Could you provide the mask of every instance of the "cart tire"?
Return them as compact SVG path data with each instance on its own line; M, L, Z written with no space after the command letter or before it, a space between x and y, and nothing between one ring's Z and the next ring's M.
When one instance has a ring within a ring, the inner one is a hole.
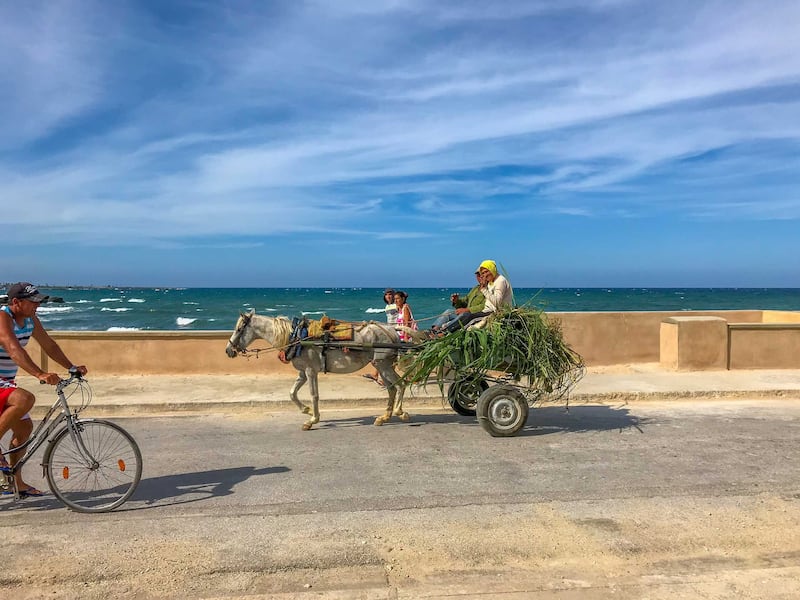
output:
M447 398L452 409L457 413L463 416L476 416L477 399L483 392L489 388L488 382L483 378L479 376L459 378L453 382L448 389Z
M480 395L477 404L477 414L480 425L493 437L510 437L516 435L524 426L528 417L529 409L526 397L517 389L509 385L497 385L489 388Z

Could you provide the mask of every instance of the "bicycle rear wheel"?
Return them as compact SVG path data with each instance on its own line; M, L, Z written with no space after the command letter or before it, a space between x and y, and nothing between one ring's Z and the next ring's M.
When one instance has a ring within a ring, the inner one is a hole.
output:
M107 512L120 506L131 496L140 481L142 468L141 453L135 441L124 429L112 422L93 419L76 421L76 435L81 438L78 444L68 427L59 432L46 449L44 460L46 477L52 493L70 508L79 512Z

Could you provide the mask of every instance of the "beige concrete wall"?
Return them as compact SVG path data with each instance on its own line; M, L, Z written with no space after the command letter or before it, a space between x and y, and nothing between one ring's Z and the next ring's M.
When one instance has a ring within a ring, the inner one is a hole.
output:
M691 316L709 316L722 318L730 322L757 323L761 321L762 315L760 310L739 310L735 311L680 311L554 313L548 316L560 321L565 338L575 350L579 352L589 366L652 362L659 362L661 350L661 322L670 317Z
M679 342L679 332L678 323L667 320L662 322L660 326L660 365L667 369L676 370L680 369L679 351L680 347Z
M718 370L727 368L728 360L728 323L724 318L709 316L681 316L667 318L661 325L661 350L660 361L662 366L678 370Z
M291 366L282 364L274 351L261 353L258 358L239 357L232 359L225 354L225 347L230 336L230 332L50 332L71 360L78 364L86 364L94 374L228 374L257 373L261 374L280 373L292 374L296 372ZM32 356L46 362L34 340L28 345ZM251 348L267 348L267 342L256 341ZM51 365L54 370L58 370L57 365Z
M763 311L762 320L763 323L800 323L800 312L796 311L780 311L766 310Z
M761 325L739 324L729 324L729 369L778 369L782 368L800 369L800 323L786 324L770 323Z
M88 365L95 374L132 374L209 373L218 374L261 373L295 373L292 368L279 362L274 352L262 353L260 358L228 358L224 351L230 332L214 331L61 332L50 332L74 362ZM660 357L660 341L661 321L672 316L716 316L739 323L757 323L761 321L761 311L747 311L587 313L550 313L549 317L560 322L567 342L582 355L588 366L651 362L658 362ZM43 359L33 340L29 348L34 358ZM266 342L258 341L253 346L266 348Z

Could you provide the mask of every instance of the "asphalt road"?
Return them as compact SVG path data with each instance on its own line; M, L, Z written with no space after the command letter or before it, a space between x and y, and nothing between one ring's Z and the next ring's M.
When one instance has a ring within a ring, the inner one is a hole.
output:
M116 512L102 515L75 514L51 498L0 502L0 521L5 567L0 576L1 597L28 598L437 598L441 597L520 598L797 598L800 591L800 398L773 401L662 402L620 406L545 407L533 410L527 426L517 438L492 439L471 419L440 411L426 411L407 423L372 426L375 413L364 409L326 413L315 430L302 432L300 413L245 414L115 420L135 435L145 458L144 476L132 500ZM46 486L31 465L26 478Z

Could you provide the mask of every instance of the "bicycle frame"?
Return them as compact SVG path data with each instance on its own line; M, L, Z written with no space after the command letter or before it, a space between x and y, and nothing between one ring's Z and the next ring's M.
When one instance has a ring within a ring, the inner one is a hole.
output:
M2 454L7 455L27 449L24 454L12 468L11 476L15 475L44 443L54 438L62 430L58 427L64 423L70 430L71 435L85 456L92 459L88 462L95 462L84 445L80 437L76 433L77 413L71 413L64 391L69 385L81 378L73 375L68 379L62 379L56 386L57 398L27 441L19 446L9 449ZM50 420L60 407L61 413L54 421ZM42 462L43 475L47 465Z
M56 386L57 399L48 410L28 440L4 453L21 455L12 468L4 471L0 480L5 480L17 501L34 494L27 490L20 491L16 484L22 468L41 447L45 446L41 467L51 492L71 510L84 513L107 512L123 504L134 492L141 478L142 458L139 448L132 436L121 427L111 422L95 418L82 419L78 415L91 399L91 389L83 386L84 380L77 368L72 368L68 379L61 379ZM82 395L80 405L71 411L67 398L72 398L77 390L65 393L70 384L78 384Z

